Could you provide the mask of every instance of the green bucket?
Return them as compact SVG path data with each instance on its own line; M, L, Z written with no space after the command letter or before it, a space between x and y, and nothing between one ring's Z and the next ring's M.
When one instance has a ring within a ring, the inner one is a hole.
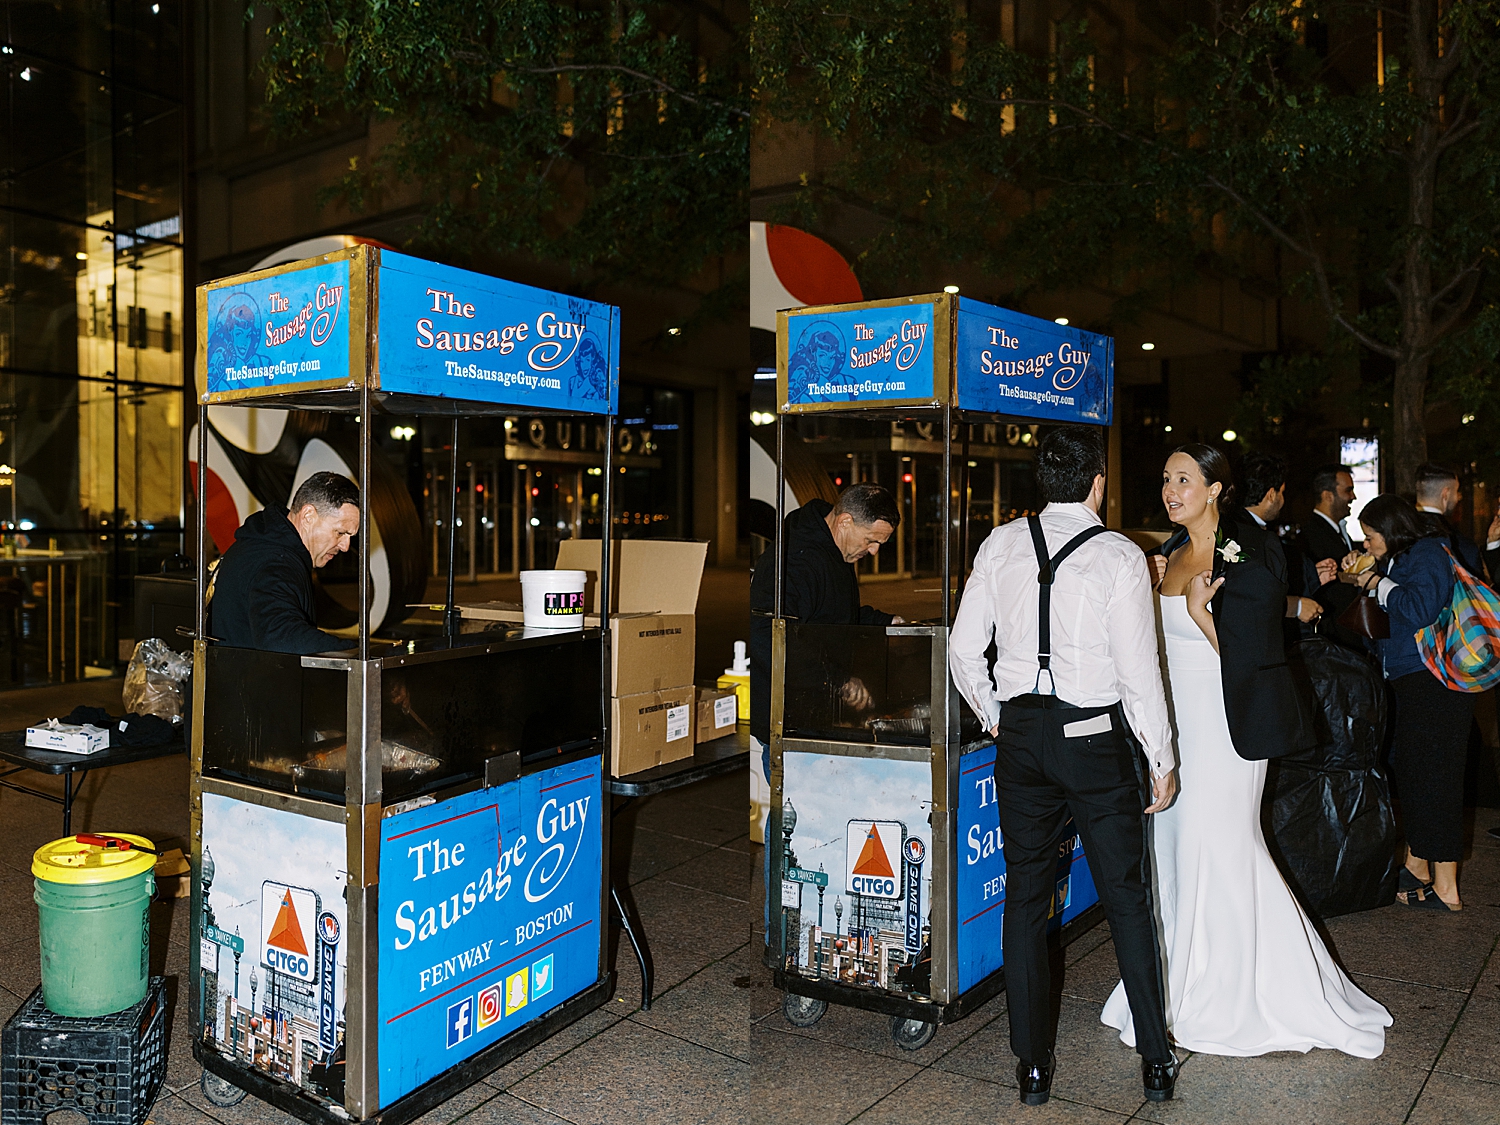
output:
M33 854L34 898L39 910L42 988L45 1006L56 1014L74 1017L96 1017L132 1007L146 996L149 967L149 905L154 889L154 855L135 848L154 848L152 842L140 836L85 837L110 842L103 846L69 837L49 843ZM122 850L119 842L135 846Z

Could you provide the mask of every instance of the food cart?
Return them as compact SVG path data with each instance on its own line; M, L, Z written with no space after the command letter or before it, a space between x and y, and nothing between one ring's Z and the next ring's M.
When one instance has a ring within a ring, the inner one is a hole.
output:
M1001 941L1005 870L993 784L994 746L951 682L946 662L949 631L973 548L968 528L968 444L972 424L1066 422L1109 425L1112 410L1113 340L947 293L784 311L778 317L777 529L771 684L770 928L768 954L789 1022L811 1027L833 1002L889 1014L896 1043L913 1051L930 1040L938 1024L959 1020L1003 989ZM886 626L809 625L783 616L784 466L788 418L803 413L941 425L941 614L930 621ZM1069 824L1060 838L1053 919L1067 941L1103 916L1079 840Z
M454 498L449 495L447 609L442 629L427 637L386 644L371 636L370 555L382 547L371 519L371 429L396 417L450 418L456 464L459 415L596 415L611 436L618 397L619 310L365 245L200 286L197 374L202 420L215 403L344 412L359 421L359 627L349 650L302 657L214 644L202 598L198 599L191 754L193 1043L210 1100L230 1105L247 1091L309 1122L409 1121L606 1001L614 985L607 959L609 811L602 760L607 737L608 626L559 632L504 624L460 635L453 593ZM199 590L207 587L205 515L214 505L209 471L198 472L196 505ZM603 512L610 512L612 443L604 441ZM198 466L209 467L206 424L199 425ZM607 551L598 577L608 589Z

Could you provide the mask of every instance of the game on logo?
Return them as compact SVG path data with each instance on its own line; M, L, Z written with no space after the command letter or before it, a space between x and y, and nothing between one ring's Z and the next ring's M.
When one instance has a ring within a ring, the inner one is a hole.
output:
M502 1017L501 1007L502 1001L500 984L496 983L478 993L477 1002L476 1030L483 1030L499 1021Z
M474 1032L473 1010L474 1006L474 997L467 997L447 1009L446 1038L446 1046L450 1049L467 1040Z
M553 955L548 954L531 965L531 999L535 1000L551 992L554 986Z
M896 875L897 851L904 836L904 826L897 822L878 822L850 820L847 827L846 865L846 886L849 893L894 900L902 898L902 888Z
M526 1006L528 1002L528 968L522 968L505 979L505 1001L504 1014L508 1016Z
M339 940L340 928L336 916L330 912L323 912L318 919L318 930L319 936L324 943L337 946Z

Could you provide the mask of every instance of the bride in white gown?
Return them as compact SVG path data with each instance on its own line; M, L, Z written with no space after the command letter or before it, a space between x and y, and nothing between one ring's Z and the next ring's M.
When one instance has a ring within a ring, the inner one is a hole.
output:
M1165 679L1177 737L1180 795L1174 806L1152 817L1152 850L1165 970L1167 1024L1175 1045L1197 1052L1234 1056L1328 1048L1366 1059L1380 1056L1391 1017L1384 1007L1361 991L1340 969L1287 886L1266 847L1259 818L1268 762L1242 758L1232 742L1219 651L1197 619L1223 579L1209 579L1201 515L1217 524L1214 503L1229 480L1222 454L1204 447L1188 447L1168 460L1164 497L1174 522L1194 532L1171 558L1157 603L1166 656ZM1131 1014L1122 986L1117 986L1104 1007L1101 1021L1120 1030L1123 1042L1135 1046ZM1205 544L1227 557L1224 535Z

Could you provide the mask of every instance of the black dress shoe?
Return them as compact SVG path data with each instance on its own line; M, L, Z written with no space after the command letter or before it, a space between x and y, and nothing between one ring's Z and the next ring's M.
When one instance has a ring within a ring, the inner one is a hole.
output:
M1018 1062L1016 1072L1019 1088L1020 1101L1027 1106L1039 1106L1045 1104L1049 1098L1055 1063L1054 1057L1050 1052L1045 1063L1033 1065L1023 1060Z
M1178 1060L1174 1057L1170 1062L1154 1063L1143 1061L1142 1066L1144 1093L1148 1101L1161 1102L1172 1099L1179 1068Z

